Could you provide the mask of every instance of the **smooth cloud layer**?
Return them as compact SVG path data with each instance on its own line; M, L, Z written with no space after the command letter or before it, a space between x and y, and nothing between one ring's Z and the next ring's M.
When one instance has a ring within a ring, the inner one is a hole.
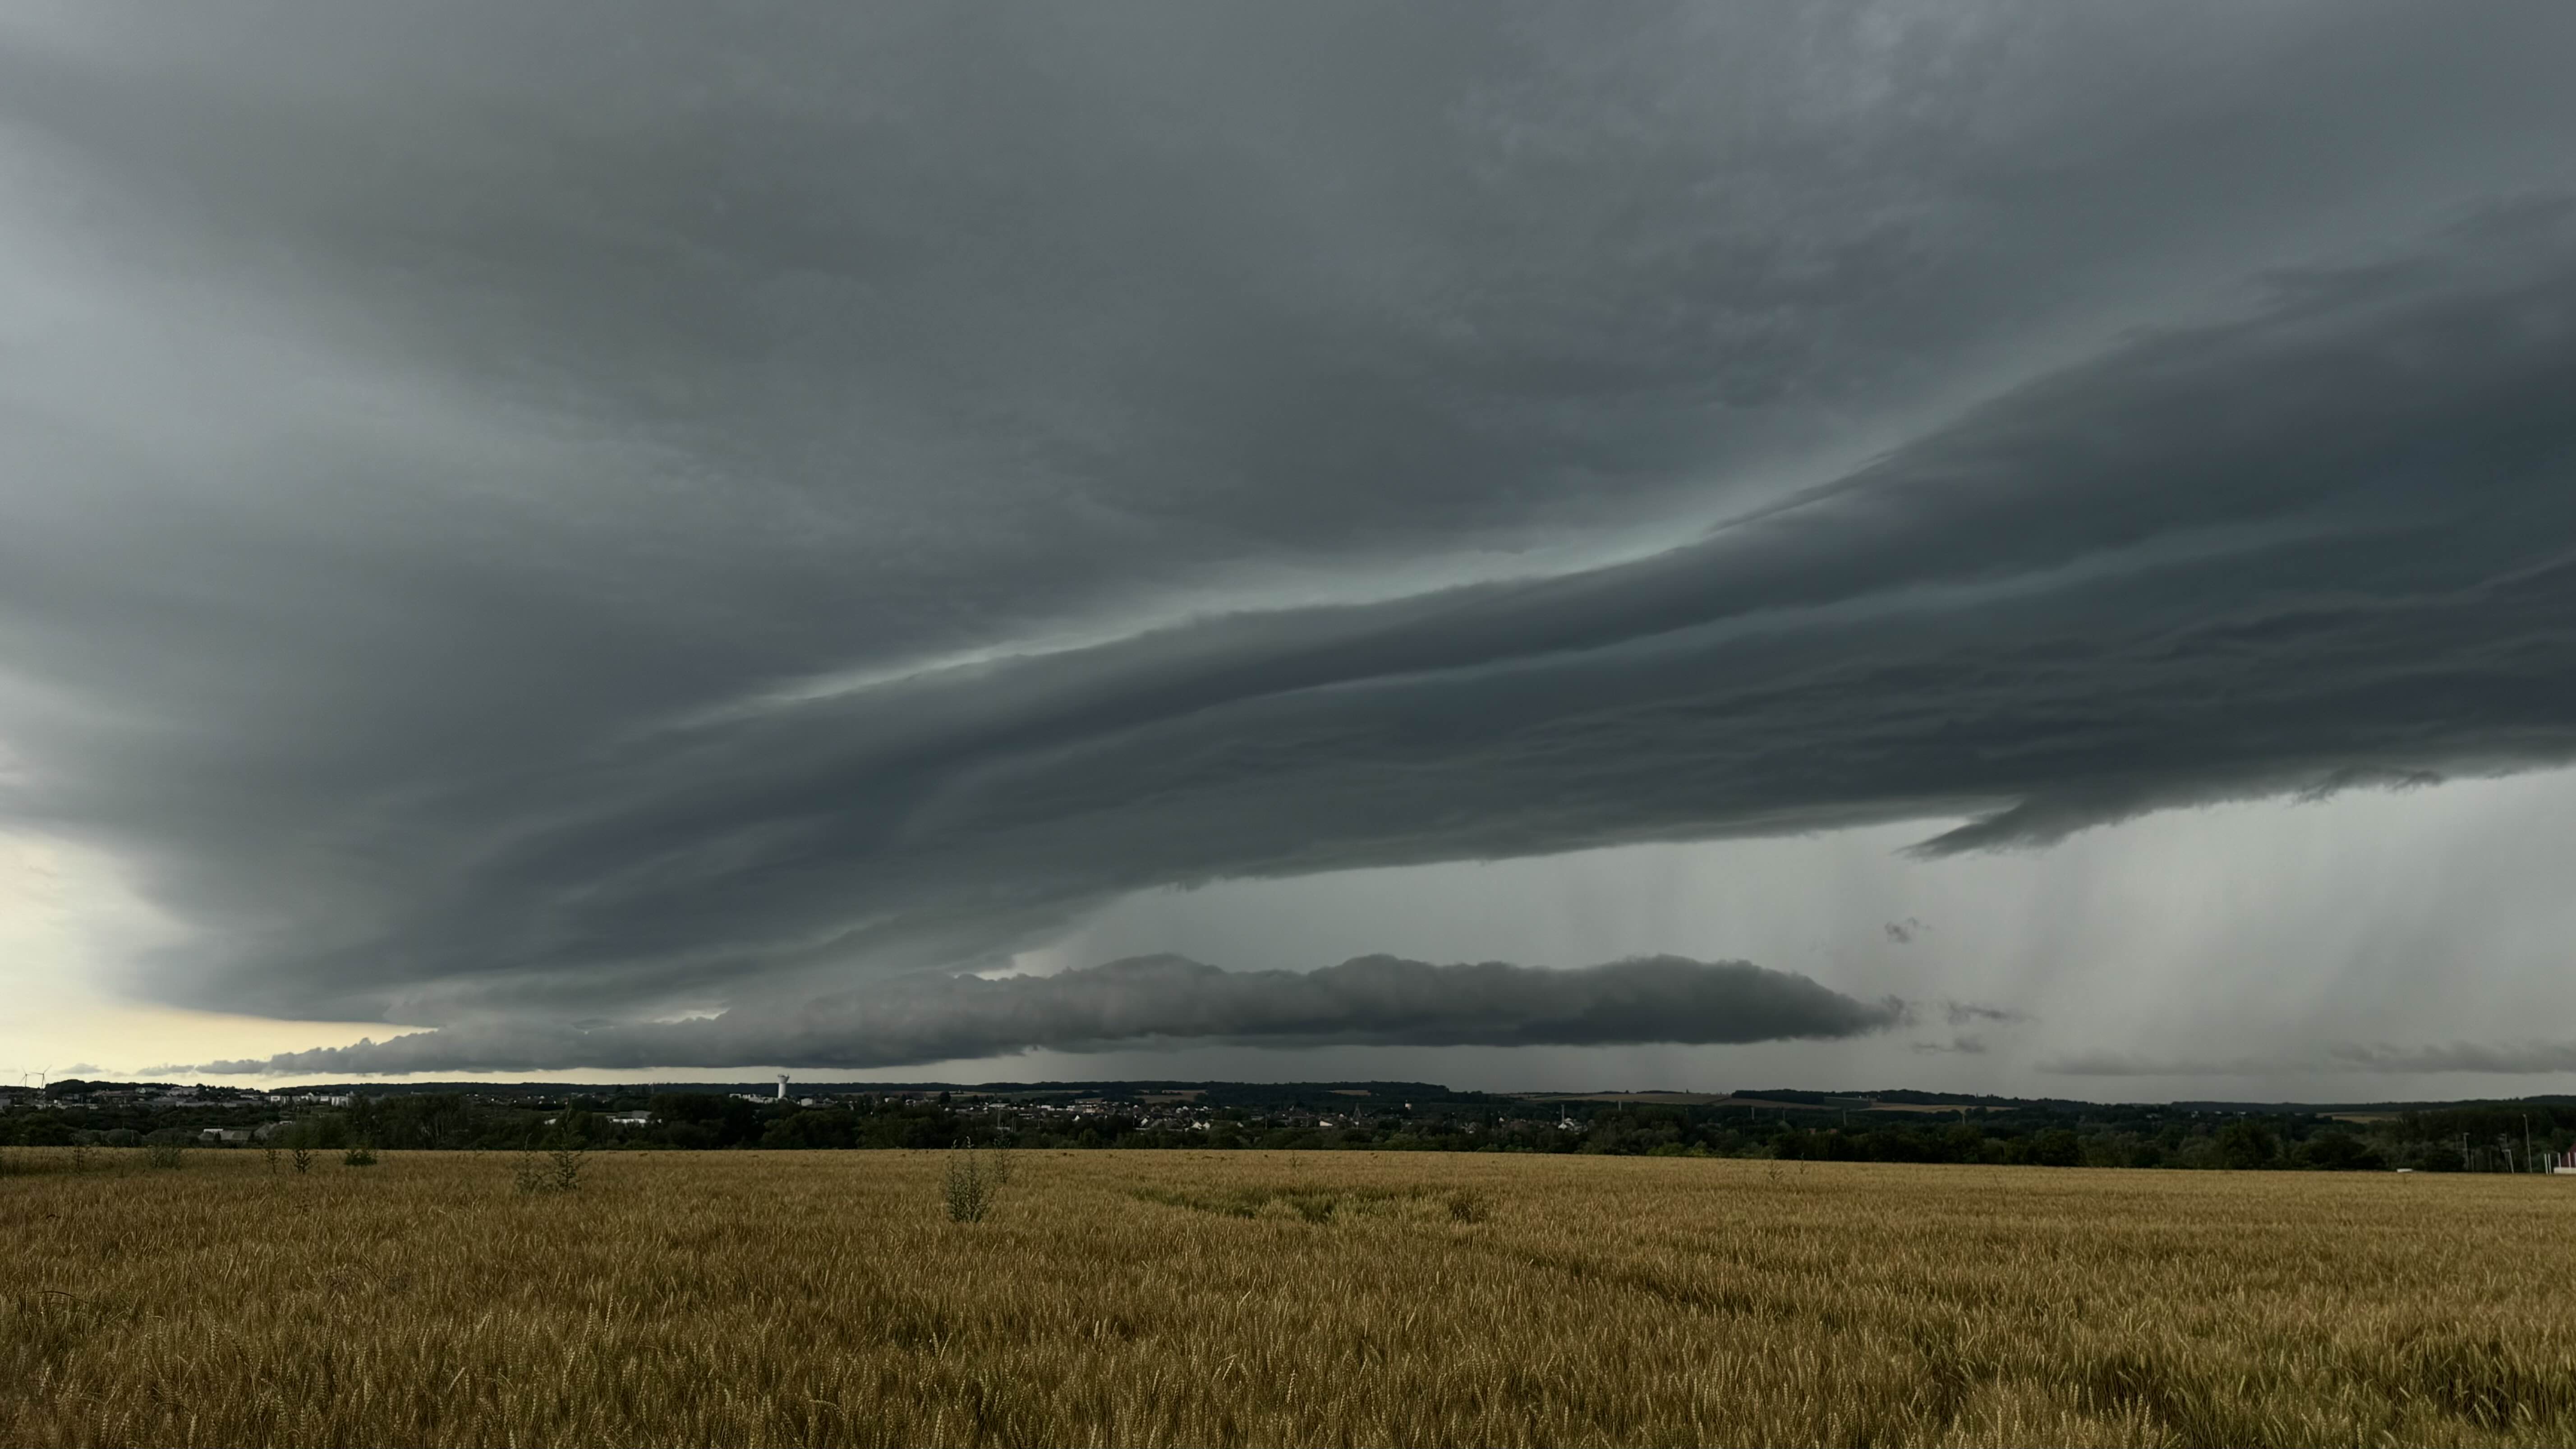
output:
M440 1022L561 1018L801 1001L928 967L989 966L1124 892L1164 884L1964 815L1928 852L2033 844L2139 812L2208 799L2392 785L2576 759L2576 232L2569 10L2333 6L1630 13L1619 22L1505 7L712 18L694 6L299 13L291 26L97 6L0 22L0 166L27 203L0 222L0 336L48 365L0 377L19 457L0 479L0 813L111 850L188 933L134 983L167 1001L285 1015Z
M1891 1028L1908 1017L1903 1003L1858 1001L1807 978L1747 964L1652 957L1571 970L1546 970L1501 963L1437 965L1380 955L1308 972L1231 972L1173 956L1134 958L1043 977L912 976L786 1011L738 1010L708 1019L579 1029L495 1023L451 1027L375 1042L182 1069L227 1074L367 1074L657 1066L871 1068L996 1056L1037 1048L1095 1050L1155 1041L1288 1047L1325 1045L1492 1046L1720 1043L1847 1037Z

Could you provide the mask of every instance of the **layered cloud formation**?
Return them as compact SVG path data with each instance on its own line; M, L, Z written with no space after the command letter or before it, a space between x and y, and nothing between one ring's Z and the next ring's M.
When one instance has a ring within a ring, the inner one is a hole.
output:
M179 928L131 985L166 1001L286 1015L463 1024L783 1007L926 969L992 965L1126 891L1163 884L1943 817L1927 852L2021 845L2181 802L2419 782L2576 757L2576 168L2568 9L2334 6L1817 11L1100 7L1050 14L722 15L692 6L176 15L99 6L0 21L0 280L13 460L0 481L0 816L110 851ZM572 1056L717 1051L724 1027L514 1037Z
M1908 1019L1904 1002L1860 1002L1805 977L1738 962L1705 963L1667 956L1568 970L1543 970L1502 963L1439 965L1376 955L1309 972L1228 972L1175 956L1133 958L1044 977L910 976L780 1013L741 1009L707 1019L578 1029L500 1022L451 1027L374 1042L182 1069L207 1072L350 1075L582 1067L628 1069L658 1066L876 1068L1005 1055L1035 1048L1082 1051L1139 1044L1490 1046L1723 1043L1847 1037L1887 1029Z

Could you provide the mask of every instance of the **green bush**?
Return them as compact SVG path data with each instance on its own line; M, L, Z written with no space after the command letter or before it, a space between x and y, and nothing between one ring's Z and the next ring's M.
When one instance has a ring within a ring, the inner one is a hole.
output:
M578 1140L560 1132L556 1132L521 1150L514 1167L513 1182L516 1191L524 1195L552 1192L568 1193L577 1190L586 1162L587 1152Z
M962 1144L951 1150L943 1182L944 1210L949 1221L971 1223L983 1221L997 1205L1000 1194L1012 1177L1013 1167L1008 1151L988 1151Z

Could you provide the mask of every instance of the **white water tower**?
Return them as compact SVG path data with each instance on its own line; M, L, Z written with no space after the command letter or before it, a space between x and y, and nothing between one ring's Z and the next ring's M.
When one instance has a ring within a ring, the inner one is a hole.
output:
M777 1086L776 1099L783 1102L786 1098L786 1093L789 1080L788 1074L782 1072L777 1075Z

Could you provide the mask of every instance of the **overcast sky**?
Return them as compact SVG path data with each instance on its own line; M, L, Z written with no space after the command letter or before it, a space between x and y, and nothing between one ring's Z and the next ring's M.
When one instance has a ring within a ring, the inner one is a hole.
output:
M1475 1086L1934 1086L2098 1097L2500 1095L2576 1084L2575 920L2559 863L2576 840L2576 106L2568 6L2190 5L992 7L125 5L0 4L0 974L0 1050L21 1070L452 1074L1422 1077Z

